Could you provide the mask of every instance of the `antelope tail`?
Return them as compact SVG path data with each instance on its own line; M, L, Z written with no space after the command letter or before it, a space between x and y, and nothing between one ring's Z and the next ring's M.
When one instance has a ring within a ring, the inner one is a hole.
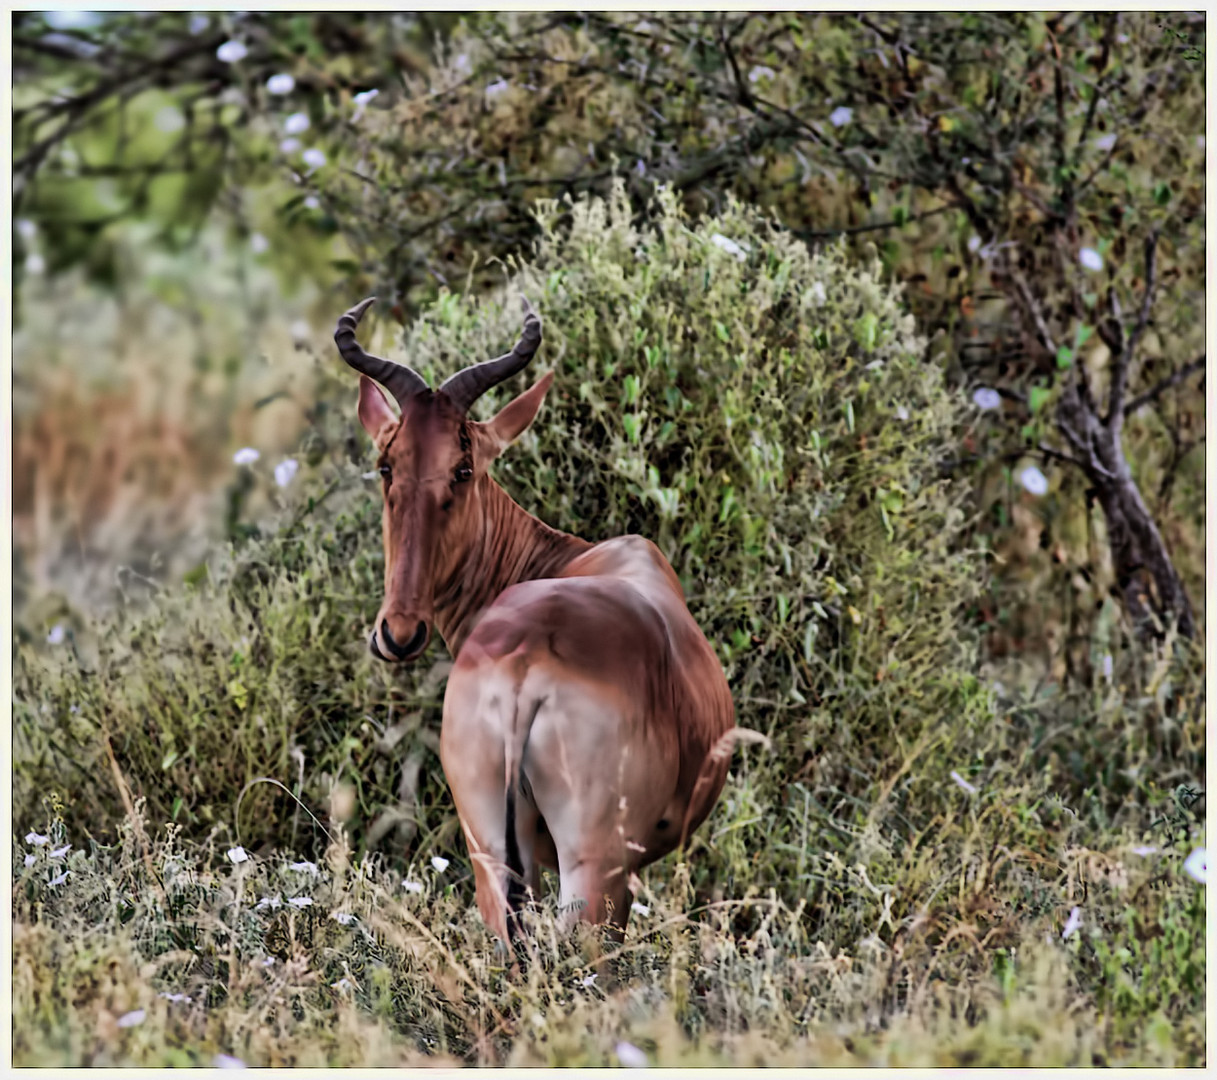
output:
M544 699L540 697L521 708L519 686L514 701L513 721L505 745L505 841L508 869L506 895L506 919L509 937L513 939L519 930L519 911L525 898L524 867L520 854L516 829L516 797L520 787L520 775L531 729ZM527 708L526 719L521 723L521 715Z

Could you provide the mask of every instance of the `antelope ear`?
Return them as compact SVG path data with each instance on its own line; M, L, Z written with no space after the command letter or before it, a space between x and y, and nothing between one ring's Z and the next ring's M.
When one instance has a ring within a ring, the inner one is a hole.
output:
M379 450L383 448L391 434L392 429L398 422L383 393L375 382L365 375L361 375L357 411L360 422Z
M482 429L489 438L494 456L498 454L528 428L533 421L554 378L552 370L531 387L507 404L489 421L482 425Z

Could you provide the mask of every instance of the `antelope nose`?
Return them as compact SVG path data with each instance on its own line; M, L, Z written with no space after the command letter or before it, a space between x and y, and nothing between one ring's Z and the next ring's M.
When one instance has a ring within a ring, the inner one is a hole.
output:
M402 661L414 658L422 651L427 642L428 628L425 622L419 621L412 637L405 643L398 643L393 636L387 620L382 618L379 630L373 633L370 643L371 652L380 659ZM382 646L389 655L387 657L381 650Z

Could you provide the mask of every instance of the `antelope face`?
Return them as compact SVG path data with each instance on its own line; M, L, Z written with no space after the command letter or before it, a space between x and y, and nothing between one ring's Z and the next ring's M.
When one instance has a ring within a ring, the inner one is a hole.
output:
M449 580L479 533L477 482L485 473L486 455L475 452L475 443L485 443L481 432L444 393L421 392L406 401L399 421L374 383L362 376L357 414L380 451L378 466L382 479L384 506L382 526L385 555L385 595L368 642L371 653L381 660L403 663L417 658L428 644L434 619L436 583Z
M412 368L368 354L355 341L355 327L375 298L369 298L340 317L334 339L344 360L361 373L358 412L360 421L377 446L385 500L382 529L385 551L385 595L368 643L373 656L390 662L408 662L418 657L428 644L435 617L437 588L455 581L462 567L475 576L486 568L472 565L469 557L482 538L486 523L480 491L489 463L533 421L553 377L551 372L508 404L491 420L483 424L467 419L468 407L485 391L525 367L541 343L541 321L524 300L525 322L519 343L506 355L461 370L433 392ZM387 389L402 409L399 420L376 384Z

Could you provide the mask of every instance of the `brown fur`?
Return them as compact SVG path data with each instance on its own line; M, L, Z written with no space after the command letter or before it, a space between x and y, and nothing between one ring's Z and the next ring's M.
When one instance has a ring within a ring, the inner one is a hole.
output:
M542 864L559 870L562 904L586 921L624 928L629 918L632 873L677 848L708 814L721 791L729 762L720 742L734 724L733 702L718 659L687 609L678 578L655 544L636 536L619 537L596 545L548 527L514 503L486 472L491 461L531 423L553 378L549 374L483 425L469 420L439 391L408 398L399 423L373 382L361 377L359 416L380 449L385 481L386 594L370 643L380 657L410 661L421 652L434 625L456 658L445 696L440 755L474 863L479 910L493 930L509 938L513 860L524 885L538 891Z

